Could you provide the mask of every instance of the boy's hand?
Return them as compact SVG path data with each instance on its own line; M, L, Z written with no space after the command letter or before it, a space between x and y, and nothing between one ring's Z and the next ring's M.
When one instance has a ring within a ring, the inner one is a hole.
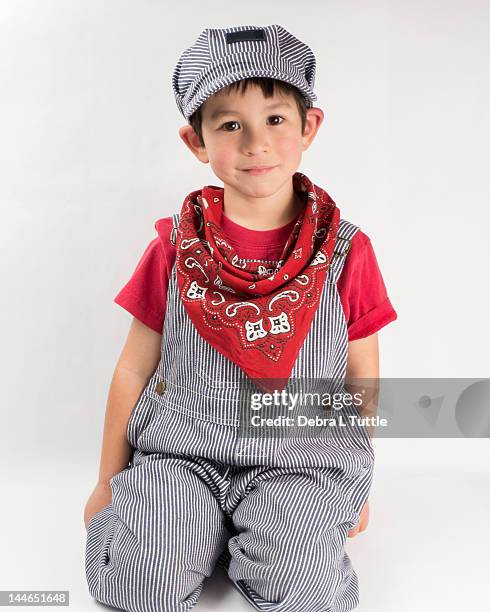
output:
M84 511L84 519L85 527L86 529L91 518L105 506L106 506L111 502L112 496L112 491L109 483L101 483L99 482L94 489L87 502Z
M360 514L359 523L352 529L348 533L348 537L354 537L359 533L365 530L368 524L369 518L369 505L367 500Z

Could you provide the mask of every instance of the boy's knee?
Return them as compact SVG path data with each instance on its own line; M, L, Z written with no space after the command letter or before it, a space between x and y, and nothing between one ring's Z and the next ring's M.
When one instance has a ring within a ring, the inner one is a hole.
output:
M205 576L190 571L185 574L176 571L167 564L151 566L152 561L148 561L146 569L134 567L126 573L111 574L110 570L99 571L98 580L89 585L89 591L92 597L102 603L130 612L186 612L195 606L202 590Z
M352 575L347 582L333 572L329 575L315 576L308 580L299 581L293 577L273 576L268 580L262 577L257 580L240 580L242 586L246 589L248 598L252 592L253 598L258 608L263 607L272 612L303 612L311 610L318 612L337 612L341 610L345 612L356 609L359 602L357 582L356 577Z
M239 542L239 536L230 542L231 557L228 572L229 576L239 587L246 596L254 600L258 607L262 605L272 612L303 612L308 609L317 612L332 612L353 610L358 604L358 585L357 578L347 554L334 545L320 547L308 545L305 540L297 540L296 546L278 546L273 554L256 555L260 548L254 546L255 553Z
M120 518L113 512L107 511L93 521L88 532L86 555L86 573L89 593L96 601L130 612L185 612L195 605L200 594L206 576L189 562L177 556L179 548L170 547L164 551L146 541L142 543ZM175 568L189 568L184 570L179 570Z

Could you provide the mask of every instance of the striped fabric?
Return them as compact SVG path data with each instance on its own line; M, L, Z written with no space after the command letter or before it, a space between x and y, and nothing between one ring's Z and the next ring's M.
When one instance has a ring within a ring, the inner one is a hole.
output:
M343 612L355 609L359 600L358 578L344 549L348 531L357 523L371 485L374 462L373 444L364 428L358 436L339 435L338 428L325 427L320 436L276 438L243 437L239 417L239 392L244 383L243 371L212 348L197 333L180 302L174 265L169 283L160 363L133 409L127 427L128 440L134 448L131 465L111 479L112 501L93 517L88 525L85 564L90 595L99 601L124 610L147 612L182 612L196 605L206 576L210 576L217 562L226 570L233 584L255 609L273 612ZM311 328L295 364L287 391L298 390L298 381L308 381L308 391L320 380L332 381L331 388L338 391L344 379L347 359L347 327L336 284L357 227L342 219L334 257ZM356 415L355 408L345 408L344 414ZM178 224L178 215L173 215L174 231Z
M233 82L256 76L272 78L284 81L298 88L303 95L309 108L317 98L313 91L316 67L315 57L311 49L281 26L275 24L266 27L248 26L237 26L220 29L205 29L198 37L194 44L183 52L174 69L172 77L172 88L179 111L187 118L210 96Z

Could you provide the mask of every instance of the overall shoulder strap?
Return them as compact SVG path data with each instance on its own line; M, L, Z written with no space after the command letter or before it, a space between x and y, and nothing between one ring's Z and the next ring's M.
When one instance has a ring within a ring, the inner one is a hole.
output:
M331 283L336 283L338 280L342 271L347 256L351 248L351 240L355 234L360 228L352 223L341 218L340 220L337 237L327 279Z
M172 222L173 226L170 233L170 241L175 247L176 241L177 229L178 227L180 215L179 213L174 213L172 216Z

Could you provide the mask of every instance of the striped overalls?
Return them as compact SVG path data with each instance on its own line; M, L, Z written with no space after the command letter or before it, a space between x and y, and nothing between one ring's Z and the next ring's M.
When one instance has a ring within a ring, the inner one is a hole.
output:
M174 264L169 282L160 362L133 409L127 427L128 440L134 448L130 466L111 478L112 500L93 517L88 524L85 563L89 592L98 601L128 611L151 612L183 612L196 606L205 578L210 576L217 561L226 570L233 584L255 609L270 612L346 612L357 607L359 600L358 578L344 549L348 531L358 523L360 512L369 495L375 454L367 431L349 440L337 436L335 428L325 428L324 436L271 440L240 437L237 395L245 374L204 340L195 329L180 301ZM357 226L341 219L334 256L310 330L294 364L291 379L337 379L344 380L348 345L347 326L336 285ZM178 215L173 215L174 231L178 224ZM352 406L346 414L358 414Z

